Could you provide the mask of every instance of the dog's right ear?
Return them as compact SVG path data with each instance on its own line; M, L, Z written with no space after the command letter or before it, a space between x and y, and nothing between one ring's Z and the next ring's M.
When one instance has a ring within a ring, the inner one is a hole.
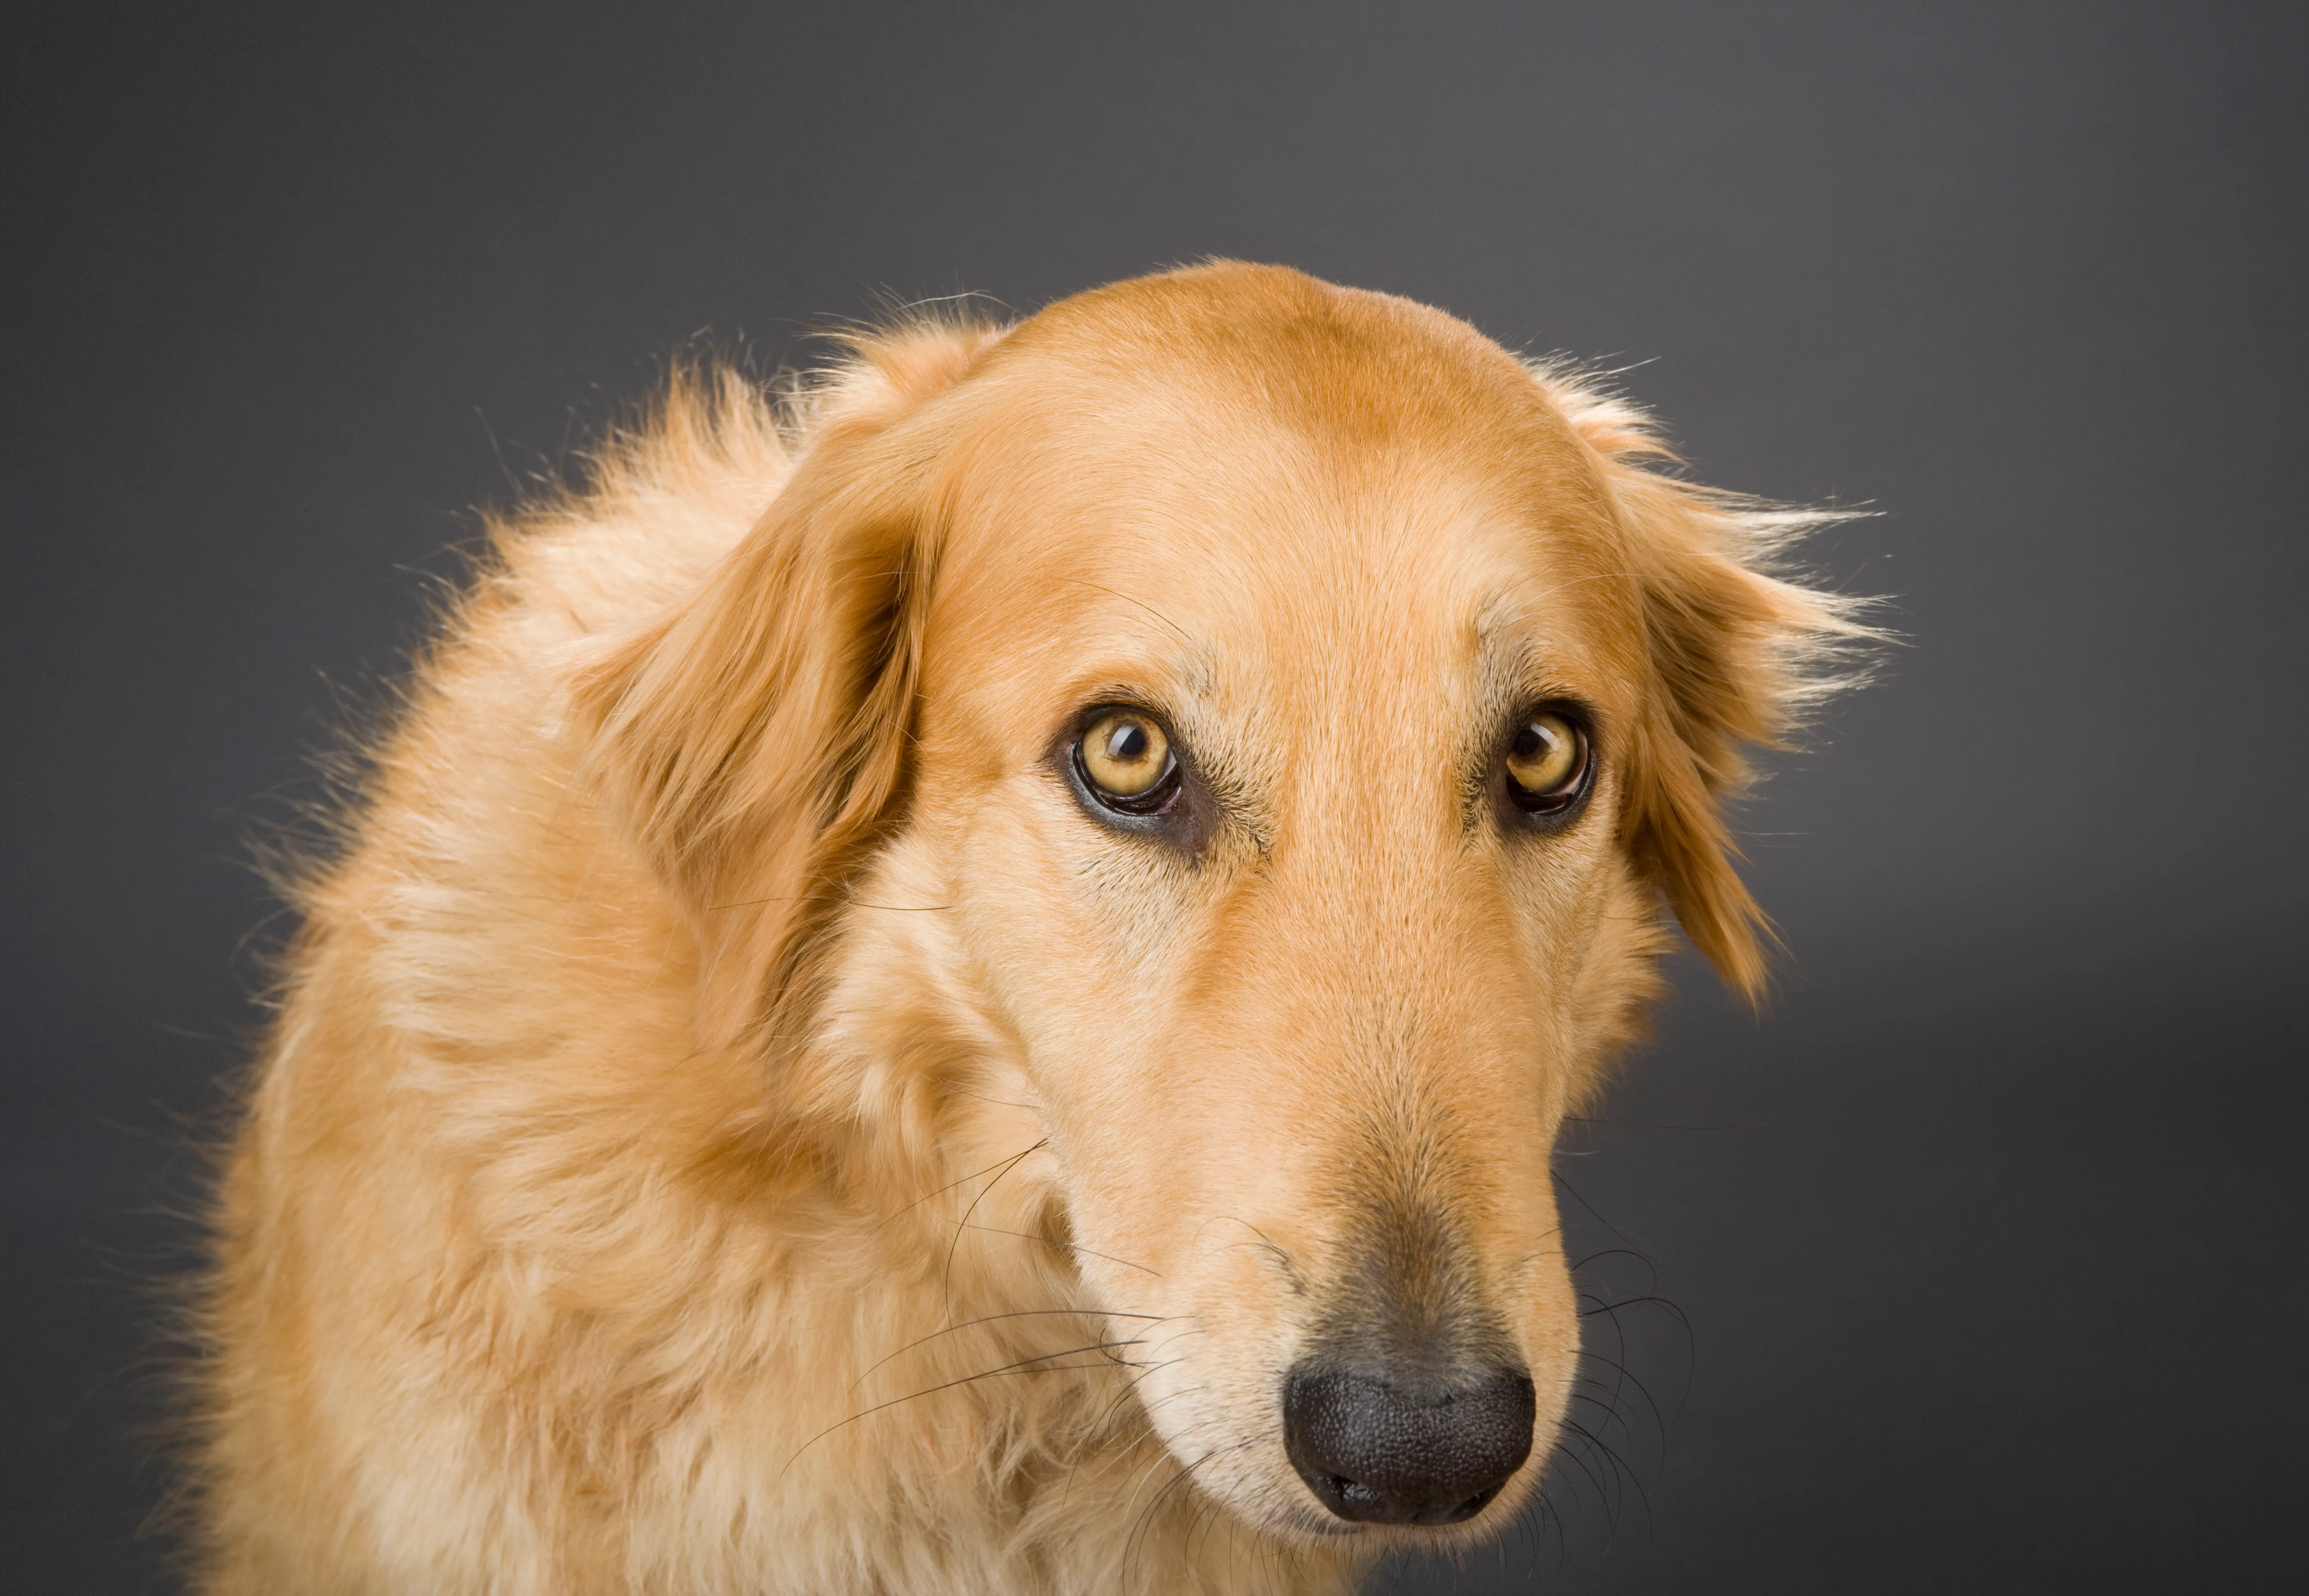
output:
M938 519L930 499L931 452L916 437L926 405L961 379L1001 332L985 325L918 323L848 341L852 358L793 401L801 460L769 509L699 586L582 669L572 688L573 718L587 746L584 770L614 819L693 925L701 955L697 1021L701 1044L727 1044L773 1021L809 979L812 956L855 874L902 806L928 591L938 554Z
M1734 867L1739 854L1722 810L1751 778L1745 746L1778 746L1820 698L1859 679L1854 653L1883 635L1860 621L1864 604L1793 580L1782 567L1785 548L1810 531L1841 519L1836 513L1792 511L1695 485L1660 469L1676 463L1643 412L1570 368L1539 367L1535 375L1594 456L1617 526L1651 679L1644 710L1632 731L1622 833L1631 854L1691 940L1733 989L1754 1002L1764 986L1769 926Z

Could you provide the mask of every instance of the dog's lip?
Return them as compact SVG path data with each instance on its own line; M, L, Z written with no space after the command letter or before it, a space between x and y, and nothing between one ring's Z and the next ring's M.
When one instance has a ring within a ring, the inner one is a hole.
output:
M1503 1532L1509 1521L1492 1516L1488 1508L1467 1520L1457 1523L1439 1525L1404 1523L1353 1523L1333 1519L1326 1523L1294 1515L1288 1525L1289 1531L1312 1541L1329 1543L1359 1539L1375 1539L1386 1547L1438 1549L1479 1544Z
M1485 1510L1461 1523L1445 1525L1398 1524L1348 1522L1331 1517L1302 1516L1294 1512L1285 1526L1288 1531L1310 1540L1327 1543L1357 1539L1376 1539L1389 1546L1433 1547L1464 1544L1470 1525L1476 1526L1474 1532L1479 1537L1498 1534L1506 1522L1491 1517L1488 1504Z
M1367 1534L1374 1526L1368 1524L1347 1522L1326 1515L1322 1520L1311 1515L1302 1516L1293 1514L1291 1527L1300 1532L1319 1540L1354 1539Z

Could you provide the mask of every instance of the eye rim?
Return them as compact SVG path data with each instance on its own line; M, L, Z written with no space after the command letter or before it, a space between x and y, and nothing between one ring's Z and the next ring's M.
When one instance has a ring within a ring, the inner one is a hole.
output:
M1512 719L1493 761L1493 786L1502 815L1528 829L1555 830L1568 824L1584 807L1593 790L1600 761L1593 713L1583 704L1566 699L1544 699L1530 704ZM1518 735L1541 718L1562 720L1577 741L1579 761L1577 771L1561 784L1545 793L1535 793L1522 785L1509 768L1509 752Z
M1066 764L1077 793L1108 817L1139 823L1136 830L1169 814L1184 786L1185 766L1179 739L1165 717L1142 704L1124 700L1104 700L1085 707L1076 718L1067 740ZM1117 794L1103 787L1091 773L1083 751L1091 733L1107 719L1119 715L1136 717L1152 726L1163 740L1166 763L1163 772L1144 792L1133 795Z

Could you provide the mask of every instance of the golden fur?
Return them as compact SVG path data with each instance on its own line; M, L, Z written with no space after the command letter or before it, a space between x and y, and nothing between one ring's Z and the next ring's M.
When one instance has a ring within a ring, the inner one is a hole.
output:
M1566 372L1531 368L1442 313L1273 269L1221 264L1123 283L1067 300L1009 329L916 320L857 340L839 369L774 399L727 373L679 380L653 422L604 451L588 490L496 529L495 553L424 660L332 859L302 880L282 1000L226 1177L206 1327L205 1588L217 1592L1038 1592L1345 1590L1386 1545L1488 1534L1528 1491L1572 1381L1578 1331L1546 1171L1552 1142L1653 996L1665 909L1736 988L1760 979L1757 911L1732 867L1718 804L1743 781L1740 745L1777 737L1853 624L1836 602L1772 574L1774 550L1805 522L1664 477L1642 417ZM1276 1384L1318 1317L1336 1319L1379 1212L1429 1225L1422 1269L1499 1323L1538 1386L1540 1444L1503 1497L1462 1531L1362 1529L1328 1519L1282 1454ZM1049 753L1082 706L1120 694L1161 710L1206 774L1220 816L1193 858L1091 819ZM1468 795L1496 715L1536 694L1593 705L1599 763L1590 808L1560 835L1506 839Z

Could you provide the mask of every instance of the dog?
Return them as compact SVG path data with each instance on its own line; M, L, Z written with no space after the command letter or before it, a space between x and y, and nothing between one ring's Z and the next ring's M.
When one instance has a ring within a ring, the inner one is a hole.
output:
M602 447L584 487L512 515L415 671L330 852L290 886L301 919L221 1187L201 1376L204 1588L221 1593L1345 1592L1388 1548L1457 1546L1497 1531L1532 1493L1575 1383L1579 1326L1549 1176L1552 1144L1642 1024L1673 925L1743 993L1763 980L1768 932L1735 869L1722 807L1868 635L1848 602L1791 578L1782 551L1816 520L1682 481L1642 413L1574 370L1526 363L1445 313L1276 268L1219 263L1099 288L1007 326L915 315L851 338L834 368L774 392L710 367L679 376L650 420Z

